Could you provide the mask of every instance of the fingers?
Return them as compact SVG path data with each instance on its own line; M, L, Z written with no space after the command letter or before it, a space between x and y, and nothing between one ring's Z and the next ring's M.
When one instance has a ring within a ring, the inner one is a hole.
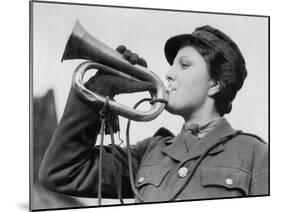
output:
M133 65L138 64L139 58L139 56L137 54L133 53L132 53L129 59L129 60Z
M132 57L132 52L130 50L126 49L123 53L123 55L125 59L130 61L131 55Z
M117 51L122 54L123 54L123 53L126 49L127 48L123 45L119 45L116 49L116 51Z
M147 68L148 66L146 60L142 58L139 58L138 64Z
M116 52L117 51L122 54L124 58L132 64L134 65L137 64L145 67L149 67L147 65L147 63L145 59L138 56L138 54L134 53L130 50L125 47L127 46L121 45L120 45L116 48Z

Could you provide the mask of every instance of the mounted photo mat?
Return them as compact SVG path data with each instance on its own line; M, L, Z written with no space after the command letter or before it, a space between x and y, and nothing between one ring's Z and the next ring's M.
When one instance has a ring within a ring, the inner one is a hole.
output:
M30 135L30 210L35 211L57 209L68 209L168 202L236 198L269 195L269 163L267 151L270 144L269 133L269 16L259 15L217 13L148 8L126 7L119 6L30 1L30 88L31 94ZM224 72L220 72L222 62L218 59L208 64L209 70L217 68L216 78L221 90L223 85L227 88L222 99L227 100L230 105L231 112L223 112L223 118L211 119L207 123L189 126L187 117L172 108L173 95L179 89L181 79L192 85L178 101L191 104L187 99L196 103L196 94L202 87L202 83L195 83L196 76L192 74L194 63L192 57L202 57L209 52L215 50L230 67ZM191 71L189 78L185 73L178 72L180 64L182 71ZM136 103L144 99L135 109ZM177 35L184 35L179 37L168 40ZM184 57L185 53L194 56ZM256 160L254 165L248 162ZM96 85L92 89L91 82ZM128 119L133 121L130 126ZM114 83L119 86L111 87ZM227 99L230 94L232 100Z

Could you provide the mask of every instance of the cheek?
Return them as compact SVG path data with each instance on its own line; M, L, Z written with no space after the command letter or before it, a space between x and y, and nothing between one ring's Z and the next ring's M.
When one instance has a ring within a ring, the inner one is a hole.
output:
M208 90L208 81L206 76L200 76L196 75L194 76L190 75L192 76L182 77L179 81L179 86L181 95L185 96L185 99L195 102L200 101L198 100L203 99L206 97Z
M189 110L193 108L199 107L205 100L207 96L208 90L208 81L205 75L200 76L196 75L194 76L190 74L188 75L183 75L178 78L177 83L177 91L173 93L169 96L169 106L174 109L180 111Z

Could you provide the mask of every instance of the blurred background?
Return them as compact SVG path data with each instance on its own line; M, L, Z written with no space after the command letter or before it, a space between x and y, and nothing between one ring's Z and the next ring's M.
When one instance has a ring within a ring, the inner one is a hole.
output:
M226 116L234 128L259 135L267 141L268 137L268 19L261 17L198 13L137 9L61 4L33 2L33 59L32 65L33 71L32 75L33 109L33 138L32 142L33 158L32 162L33 170L33 178L31 190L33 209L84 206L82 205L93 205L97 203L96 199L78 198L62 195L46 190L37 183L37 173L44 153L48 145L53 132L61 117L71 84L71 78L75 68L83 60L75 60L60 62L67 39L72 30L74 23L78 19L85 29L98 39L115 49L120 43L126 46L146 59L150 70L154 72L165 82L164 76L169 67L164 55L164 45L167 39L173 35L192 32L196 27L208 24L222 30L232 38L239 46L246 60L248 74L243 87L236 97L231 114ZM134 122L131 127L131 139L132 143L153 135L157 129L164 126L176 134L180 131L183 120L164 111L157 119L146 123ZM121 95L116 98L117 101L129 106L134 105L139 99L150 96L146 92L137 94ZM121 138L125 139L126 119L120 118ZM118 200L104 200L104 204L118 204ZM146 110L149 105L145 105L139 109ZM106 143L110 142L109 137L106 137Z

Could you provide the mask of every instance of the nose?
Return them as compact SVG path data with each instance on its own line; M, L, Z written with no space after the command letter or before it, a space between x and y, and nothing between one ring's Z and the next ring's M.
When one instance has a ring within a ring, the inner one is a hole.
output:
M169 70L169 72L168 70L165 76L166 80L169 81L173 81L175 78L175 70L174 72L172 66Z

